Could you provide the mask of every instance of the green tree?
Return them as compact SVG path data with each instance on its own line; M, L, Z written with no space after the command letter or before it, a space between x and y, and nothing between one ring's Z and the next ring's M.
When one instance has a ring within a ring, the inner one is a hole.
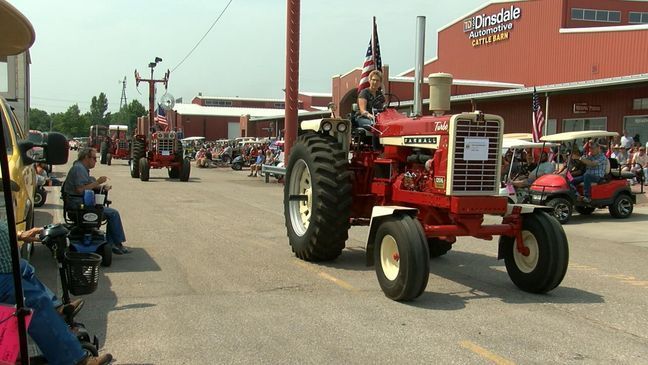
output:
M35 108L30 108L29 115L30 124L30 128L34 130L46 131L50 131L51 123L52 119L49 114L45 111Z
M137 119L138 117L146 115L147 109L137 100L132 100L128 105L127 109L128 111L128 117L127 121L128 121L129 130L133 131L137 125Z
M98 97L94 96L91 100L90 112L91 124L97 124L108 125L108 122L106 118L106 112L108 108L108 101L106 96L102 91Z
M81 115L79 107L76 104L69 107L67 111L63 113L55 113L51 115L53 123L53 130L64 134L69 137L88 136L90 124L91 124L90 113L88 113Z

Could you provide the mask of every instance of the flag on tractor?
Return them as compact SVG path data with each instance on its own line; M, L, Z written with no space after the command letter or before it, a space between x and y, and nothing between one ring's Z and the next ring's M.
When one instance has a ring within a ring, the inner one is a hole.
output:
M373 17L373 30L372 34L366 54L361 76L359 84L357 88L358 93L362 90L369 87L369 74L374 70L382 71L382 63L379 44L376 21L376 17Z
M158 107L156 112L155 121L156 122L160 124L168 127L168 122L166 117L166 113L164 109L162 108L161 104L158 104Z
M532 99L532 103L533 113L532 120L533 126L532 132L533 142L539 142L541 137L542 137L544 128L545 120L542 110L539 103L538 97L535 86L534 88Z

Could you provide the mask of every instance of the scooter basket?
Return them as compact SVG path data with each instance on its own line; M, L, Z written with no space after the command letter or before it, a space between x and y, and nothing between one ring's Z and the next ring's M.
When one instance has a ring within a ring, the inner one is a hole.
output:
M69 290L70 293L74 295L83 295L92 293L97 289L99 274L99 266L102 259L100 255L93 253L87 253L71 252L69 251L65 253L65 259Z

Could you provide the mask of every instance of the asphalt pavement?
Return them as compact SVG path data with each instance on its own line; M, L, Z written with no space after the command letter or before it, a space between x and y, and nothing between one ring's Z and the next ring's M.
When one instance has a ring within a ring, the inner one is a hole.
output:
M561 286L544 296L521 292L510 282L502 261L496 261L497 242L461 237L448 254L432 261L428 287L421 297L410 303L397 303L386 298L380 289L373 268L365 266L366 227L353 227L343 255L331 263L314 264L296 260L289 247L284 225L281 184L247 176L248 171L234 171L228 168L193 169L189 183L169 179L166 170L152 170L149 183L130 178L126 161L113 160L113 166L98 165L91 174L109 176L113 189L108 197L122 214L131 255L115 256L111 267L102 269L98 291L86 297L86 305L79 317L117 359L115 364L424 364L547 364L648 363L648 206L640 204L630 219L618 221L602 210L588 217L575 215L565 227L570 245L570 267ZM52 191L45 206L35 213L38 225L61 221L62 213L58 193ZM34 261L39 275L52 286L56 286L55 264L44 247L37 247ZM62 173L68 169L61 165L54 170Z

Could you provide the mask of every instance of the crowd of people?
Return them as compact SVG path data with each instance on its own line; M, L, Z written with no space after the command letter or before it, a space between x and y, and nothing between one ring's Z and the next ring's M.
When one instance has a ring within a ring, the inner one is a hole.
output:
M197 151L193 157L197 167L206 168L214 166L214 162L230 163L240 155L243 163L250 166L250 172L249 176L258 176L261 170L261 166L264 164L274 165L283 160L282 153L283 149L281 143L271 143L268 141L261 142L226 142L206 142L194 147Z

